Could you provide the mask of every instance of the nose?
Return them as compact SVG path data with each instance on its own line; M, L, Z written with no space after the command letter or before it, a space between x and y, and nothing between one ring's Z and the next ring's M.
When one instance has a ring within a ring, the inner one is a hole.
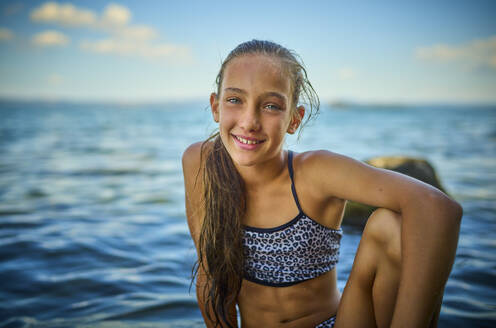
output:
M248 132L252 132L257 131L259 130L261 125L260 122L260 114L256 107L255 106L250 106L243 111L243 115L241 116L239 124L242 129Z

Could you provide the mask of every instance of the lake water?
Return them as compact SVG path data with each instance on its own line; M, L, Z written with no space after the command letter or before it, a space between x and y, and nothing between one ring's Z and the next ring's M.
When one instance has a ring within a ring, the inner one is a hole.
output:
M193 288L189 291L191 271L196 256L185 219L183 182L180 159L183 150L191 143L203 139L215 128L204 103L180 103L161 105L125 105L25 103L1 102L0 107L0 327L203 327ZM439 327L496 327L496 108L467 106L365 107L338 109L323 106L321 114L311 126L306 127L299 142L293 136L287 140L287 147L294 150L327 149L358 159L387 155L405 155L425 158L434 166L445 188L465 208L456 260L446 287ZM339 288L344 287L360 236L358 232L345 230L339 266Z

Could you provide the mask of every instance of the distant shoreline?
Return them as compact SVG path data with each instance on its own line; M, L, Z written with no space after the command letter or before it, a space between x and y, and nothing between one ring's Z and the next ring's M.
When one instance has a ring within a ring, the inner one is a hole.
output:
M471 106L469 107L492 108L496 108L496 103L485 103L469 102L465 103L443 102L375 102L363 102L341 101L332 101L325 104L328 106L335 109L344 109L371 108L375 109L379 108L386 109L406 109L420 107L464 107Z
M152 100L120 101L111 99L105 100L101 100L89 99L85 100L79 99L59 99L37 98L26 98L0 97L0 106L7 104L32 104L55 105L94 105L132 107L145 106L159 107L166 105L170 106L175 104L180 105L190 104L199 105L202 107L208 106L208 96L204 99L196 98ZM406 109L418 107L463 107L492 108L496 109L496 103L472 102L455 102L451 101L425 102L377 102L373 101L369 102L359 101L337 100L328 101L322 100L320 105L334 109L346 110L351 109L367 109L371 108L376 109L380 108L385 109Z

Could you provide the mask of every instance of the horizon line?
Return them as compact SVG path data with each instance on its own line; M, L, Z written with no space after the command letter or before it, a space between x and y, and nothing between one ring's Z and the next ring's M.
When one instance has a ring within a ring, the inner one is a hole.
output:
M160 105L178 103L204 102L208 105L208 97L189 97L154 99L127 99L121 100L113 98L86 98L50 97L26 97L4 96L0 95L0 103L54 103L79 105L92 104L118 105L125 106L154 105ZM365 100L345 98L333 98L331 99L324 99L320 101L321 105L339 108L361 107L368 106L406 107L423 106L469 106L496 107L496 101L471 101L449 100L418 100L414 101L396 100Z

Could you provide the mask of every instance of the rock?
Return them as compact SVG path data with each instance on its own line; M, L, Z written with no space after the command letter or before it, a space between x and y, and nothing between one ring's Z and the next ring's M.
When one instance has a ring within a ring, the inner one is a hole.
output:
M376 167L387 169L401 173L417 179L429 184L446 193L439 180L434 169L430 163L423 159L401 156L387 156L385 157L377 157L366 160L364 162ZM363 228L369 216L376 208L371 206L359 203L348 201L345 210L343 225L349 225Z

